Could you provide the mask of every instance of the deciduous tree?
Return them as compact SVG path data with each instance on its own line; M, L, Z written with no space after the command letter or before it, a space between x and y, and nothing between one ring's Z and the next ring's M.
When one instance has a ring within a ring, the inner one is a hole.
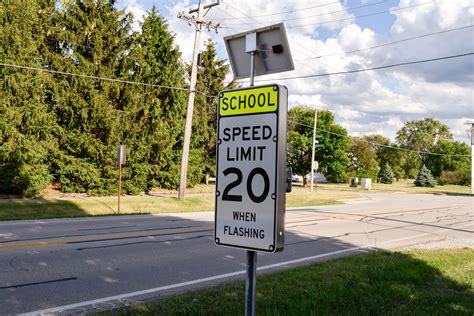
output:
M378 163L376 159L376 152L366 140L362 138L358 137L353 137L351 141L351 146L348 155L351 162L350 168L349 168L353 176L364 178L370 178L375 180L380 169Z
M316 159L319 163L319 170L330 182L346 182L348 177L346 171L349 164L349 159L347 155L347 151L350 145L350 140L345 129L334 123L334 117L332 113L328 111L320 111L318 114L318 134L324 136L318 140L324 147L317 148L316 153ZM314 110L310 108L302 106L296 106L289 110L288 115L288 124L290 132L288 136L289 149L288 156L290 164L295 173L304 176L311 171L311 151L313 132Z

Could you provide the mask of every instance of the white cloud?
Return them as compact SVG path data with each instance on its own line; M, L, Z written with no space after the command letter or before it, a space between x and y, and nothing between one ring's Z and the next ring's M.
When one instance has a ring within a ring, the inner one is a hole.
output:
M422 38L376 49L347 54L342 52L365 48L389 42L440 31L470 25L474 17L474 9L468 0L442 0L427 4L425 0L400 0L399 4L392 7L392 15L396 18L388 34L377 34L377 26L360 28L351 18L355 16L349 12L336 12L344 9L343 5L354 6L353 2L347 1L305 10L299 10L325 3L316 3L312 0L241 0L237 1L221 0L221 5L210 10L205 18L220 23L224 26L217 35L212 32L203 31L201 44L209 37L215 40L223 58L227 58L223 46L222 37L279 21L284 19L296 70L256 79L281 78L351 70L402 62L433 58L474 51L473 32L472 28ZM297 104L327 108L334 112L336 121L348 128L350 134L357 135L379 133L393 138L405 121L432 117L449 125L454 135L461 139L465 129L460 122L468 118L474 118L474 93L472 87L474 76L474 57L466 57L442 61L388 69L382 71L278 81L288 86L290 106ZM172 1L167 18L171 29L176 34L175 41L183 53L183 59L187 62L191 61L195 27L176 17L179 11L187 12L191 6L196 7L195 1ZM323 40L318 40L318 34L330 30L335 36ZM131 7L138 7L141 0L127 0ZM334 23L316 24L339 19L349 19ZM421 4L401 11L396 9ZM292 13L273 14L294 10ZM245 16L259 16L252 19ZM371 2L362 0L363 4Z
M399 6L393 8L395 9L413 5L419 6L406 10L392 11L396 18L391 31L394 40L471 25L474 18L474 10L469 0L442 0L421 5L418 4L427 3L423 0L401 0ZM432 36L398 45L398 50L394 53L388 54L389 47L379 52L388 56L388 62L400 62L441 57L466 53L474 51L473 28ZM414 65L397 69L397 71L424 77L428 81L439 82L452 81L457 82L470 81L474 80L474 58L470 56L426 64Z

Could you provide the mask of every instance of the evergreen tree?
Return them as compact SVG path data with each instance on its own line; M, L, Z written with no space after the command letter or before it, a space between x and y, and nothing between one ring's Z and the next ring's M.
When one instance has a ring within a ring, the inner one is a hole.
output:
M193 131L191 145L191 156L197 156L201 160L193 166L191 166L191 170L199 168L198 172L195 172L196 176L201 177L204 175L204 181L207 183L209 175L215 175L216 153L217 115L217 108L218 100L216 97L222 90L234 88L236 83L232 81L226 86L225 81L226 77L229 72L229 65L226 65L224 60L218 58L215 43L210 39L206 44L206 49L200 55L201 62L198 66L198 72L196 88L197 92L195 99L195 103L193 119Z
M2 24L0 35L0 58L3 62L71 73L80 75L67 76L63 74L24 70L2 67L0 71L0 173L0 192L34 197L51 182L58 182L63 192L86 192L92 194L115 194L117 181L116 150L118 144L128 144L127 163L124 174L124 193L136 193L156 187L174 188L178 187L187 89L185 79L186 70L181 61L181 55L163 17L153 8L143 23L141 33L131 32L132 16L114 7L116 0L77 0L63 1L59 7L56 0L2 1L0 8L0 20ZM188 177L190 185L202 181L202 173L212 174L214 167L216 121L215 114L217 101L214 96L225 88L223 82L229 68L217 56L214 43L209 42L203 55L198 81L198 94ZM129 81L145 82L145 86L95 79L90 77L103 77Z
M392 169L388 163L385 163L381 169L378 176L378 181L381 183L388 184L392 184L394 180L394 174L392 170Z
M126 176L132 180L124 182L125 187L133 192L138 191L149 190L154 187L175 188L179 187L179 177L182 142L184 131L184 118L187 93L184 78L185 71L181 62L181 54L174 42L174 35L169 31L167 22L158 12L154 6L143 22L141 29L141 33L136 35L136 42L130 55L131 80L163 87L129 87L124 93L128 112L132 123L124 137L130 148L130 167ZM167 87L175 87L183 90L171 89Z
M0 192L30 196L36 195L51 182L50 163L49 159L52 152L57 145L57 140L62 134L61 128L56 124L56 115L50 101L54 97L55 83L50 74L2 67L0 71L0 156ZM5 63L40 68L46 67L49 63L48 40L52 26L50 23L55 1L35 1L19 0L17 1L3 1L0 7L0 22L2 26L0 34L0 60Z
M130 125L123 96L128 87L119 83L74 76L58 76L57 80L61 83L56 99L56 110L59 124L68 131L60 142L60 147L53 157L55 176L64 192L85 192L102 194L116 192L116 146L123 141L123 135ZM131 28L132 16L114 8L115 1L74 0L65 2L63 8L57 11L56 19L58 26L55 35L60 44L59 57L53 65L53 69L86 75L122 79L127 75L126 56L130 50L132 41Z
M416 178L414 183L416 186L427 187L434 187L436 183L429 169L424 165L423 164Z

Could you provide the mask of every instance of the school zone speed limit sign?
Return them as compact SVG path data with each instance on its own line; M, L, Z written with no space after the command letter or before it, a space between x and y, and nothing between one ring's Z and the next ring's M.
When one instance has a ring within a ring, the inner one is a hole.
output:
M236 247L254 251L269 252L282 251L284 243L285 182L286 174L286 141L287 119L287 101L288 93L286 87L279 85L264 86L222 91L219 96L216 186L215 237L216 245Z

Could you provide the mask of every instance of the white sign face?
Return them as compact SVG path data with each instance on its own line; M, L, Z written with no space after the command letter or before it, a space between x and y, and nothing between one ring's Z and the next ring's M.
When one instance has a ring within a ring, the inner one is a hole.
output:
M230 246L266 252L274 252L282 249L283 229L282 225L283 221L279 216L284 216L285 180L286 160L286 120L280 123L278 112L280 106L279 101L279 86L268 86L261 88L231 90L221 93L218 134L216 196L215 240L218 245ZM284 140L280 139L282 124L284 124ZM284 151L280 150L284 141ZM248 113L251 108L254 113Z

